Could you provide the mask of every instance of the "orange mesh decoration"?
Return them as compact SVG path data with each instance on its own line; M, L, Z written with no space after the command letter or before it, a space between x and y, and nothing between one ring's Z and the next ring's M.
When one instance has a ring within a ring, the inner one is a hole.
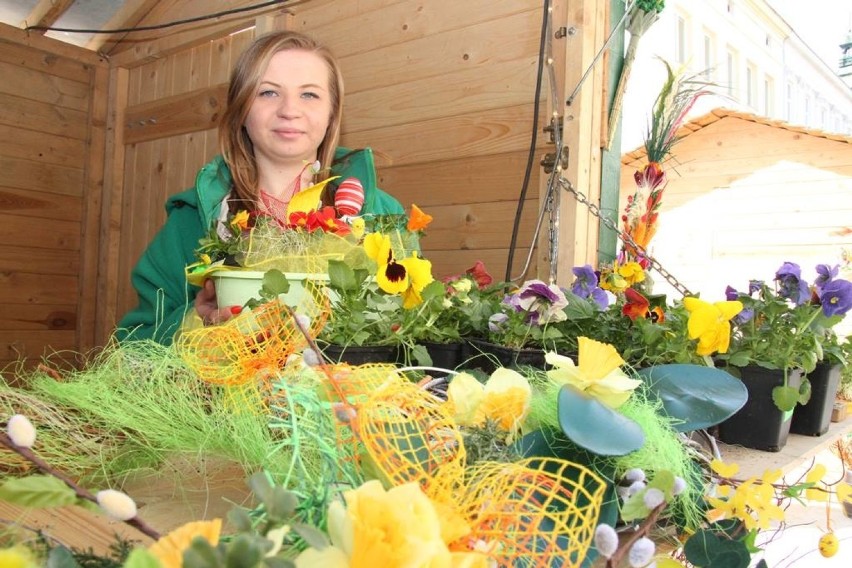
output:
M229 386L242 385L250 381L270 382L284 365L289 355L302 349L307 343L305 336L299 329L288 307L279 301L272 301L251 310L246 310L222 324L200 328L184 332L177 339L177 350L184 361L202 380L213 384ZM306 286L308 294L295 309L310 320L305 332L314 336L321 330L328 316L328 301L321 286L308 282Z
M343 409L347 414L347 421L369 457L371 466L388 482L395 485L416 481L433 501L456 510L470 525L472 532L450 546L456 550L484 550L501 566L580 566L591 544L606 486L601 478L584 466L556 458L526 458L513 463L481 462L466 467L466 455L462 434L443 403L425 390L397 375L393 380L387 380L368 398Z

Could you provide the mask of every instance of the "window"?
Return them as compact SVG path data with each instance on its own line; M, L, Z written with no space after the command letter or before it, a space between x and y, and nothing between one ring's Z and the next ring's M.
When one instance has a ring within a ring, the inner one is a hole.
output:
M757 105L757 70L753 63L748 63L745 70L746 72L746 104L755 109Z
M764 88L763 111L764 115L770 117L774 115L774 101L775 93L774 80L769 77L764 77Z
M791 82L787 85L786 108L786 119L789 123L794 121L794 113L795 105L794 105L796 96L795 87Z
M676 52L677 62L682 64L686 63L688 55L688 25L686 19L678 14L676 24Z
M704 52L703 71L704 78L709 81L713 80L715 61L715 42L713 37L710 33L705 31L704 36L703 48Z
M727 75L727 85L728 95L735 100L738 98L737 93L737 84L738 60L736 52L728 48L727 57L727 63L726 67Z

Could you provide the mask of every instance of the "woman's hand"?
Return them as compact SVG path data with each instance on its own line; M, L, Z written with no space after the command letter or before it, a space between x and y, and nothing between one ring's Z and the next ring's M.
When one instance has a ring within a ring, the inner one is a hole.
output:
M207 279L203 284L202 288L196 296L194 304L197 312L205 325L214 325L226 321L232 317L232 313L229 307L222 308L218 308L216 292L213 280Z

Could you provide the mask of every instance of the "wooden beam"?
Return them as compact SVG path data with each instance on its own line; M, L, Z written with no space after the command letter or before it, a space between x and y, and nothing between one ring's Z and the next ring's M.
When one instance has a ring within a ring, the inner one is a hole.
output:
M224 110L227 93L227 84L222 84L212 87L198 90L188 93L160 99L150 103L144 103L127 109L124 124L124 143L130 144L214 128L218 123L220 113Z
M96 65L107 64L99 55L80 47L32 32L28 32L6 24L0 23L0 42L4 43L3 50L7 48L6 43L15 44L13 48L26 47L48 53L41 55L48 61L52 60L48 56L69 58L81 64Z
M49 27L53 25L71 6L75 0L39 0L24 21L24 27L34 26ZM47 30L33 30L37 33L44 35Z
M105 30L134 28L161 0L124 0L121 7L101 29ZM121 34L95 34L85 47L90 50L105 54L109 54L128 33Z

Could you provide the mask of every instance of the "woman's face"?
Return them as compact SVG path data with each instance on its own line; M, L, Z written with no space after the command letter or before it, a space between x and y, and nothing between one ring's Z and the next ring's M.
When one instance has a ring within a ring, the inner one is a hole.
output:
M256 160L275 166L300 166L306 161L311 162L317 159L317 149L324 138L330 121L332 105L329 90L329 70L324 60L314 53L298 50L279 51L272 57L259 85L244 125L253 144Z

